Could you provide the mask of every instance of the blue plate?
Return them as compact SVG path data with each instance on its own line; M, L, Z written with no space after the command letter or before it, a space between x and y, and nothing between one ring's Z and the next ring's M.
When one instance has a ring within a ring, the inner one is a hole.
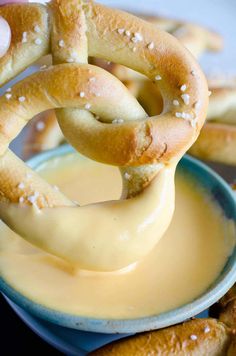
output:
M18 306L9 299L5 297L7 301L12 308L25 324L39 336L44 340L61 352L67 355L74 356L82 356L99 348L113 341L121 339L133 334L108 334L85 332L63 327L45 321L33 316ZM203 318L208 317L208 309L197 316Z
M0 283L1 291L11 299L15 303L29 313L46 321L69 328L98 333L116 334L133 333L165 327L181 322L201 312L206 309L224 295L227 291L234 283L236 279L236 248L235 248L218 278L212 284L205 292L193 301L173 310L156 315L144 318L116 320L117 319L99 319L77 316L51 309L36 303L24 296L14 289L1 278ZM221 207L225 215L230 219L236 221L236 203L234 195L229 186L215 173L205 165L194 159L186 156L181 161L178 167L185 174L192 176L197 183L205 188L209 195L215 199ZM43 162L57 156L65 155L74 152L70 146L66 145L53 150L40 154L29 161L30 167L36 168Z

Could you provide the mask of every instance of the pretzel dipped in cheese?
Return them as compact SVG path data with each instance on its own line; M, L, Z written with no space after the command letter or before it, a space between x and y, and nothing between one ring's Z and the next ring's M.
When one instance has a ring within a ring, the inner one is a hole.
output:
M0 98L0 194L0 216L13 230L32 243L85 269L102 270L113 270L122 268L143 258L159 240L170 223L174 206L174 173L177 162L196 139L204 122L208 103L207 86L205 79L197 63L175 38L144 21L123 12L107 8L89 1L55 0L46 7L33 4L13 4L0 8L0 13L9 23L14 13L15 21L19 22L19 29L24 33L23 13L32 11L31 29L23 39L16 37L0 66L5 66L2 76L2 83L26 67L24 59L34 49L34 61L43 51L35 51L36 45L51 53L54 65L25 79ZM7 148L9 144L31 118L39 113L50 109L55 109L59 124L66 138L78 151L97 161L119 166L124 182L123 200L78 207L34 173ZM99 67L87 64L88 56L101 57L130 67L146 75L158 85L163 96L164 107L160 116L148 117L143 108L119 80ZM136 210L144 201L149 201L142 217L136 218ZM91 221L96 225L96 236L88 236L87 231ZM15 55L19 59L15 70L12 59ZM123 29L129 29L131 36L126 36ZM42 231L50 231L49 239ZM180 102L177 109L174 103L176 99ZM49 18L44 23L41 18ZM130 228L126 227L128 220Z

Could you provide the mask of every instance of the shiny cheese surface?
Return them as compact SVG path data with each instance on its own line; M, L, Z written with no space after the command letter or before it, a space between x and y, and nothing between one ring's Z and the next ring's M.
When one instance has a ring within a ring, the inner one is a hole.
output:
M164 236L149 254L139 262L116 272L97 272L76 268L63 260L46 253L30 244L14 233L2 223L0 227L0 264L1 276L12 286L24 295L48 307L79 315L108 318L132 318L148 316L174 308L191 301L205 291L208 286L216 279L233 247L233 224L224 218L220 209L209 197L205 191L196 184L192 179L177 172L176 179L176 206L174 216L170 226ZM60 159L54 159L41 166L39 171L49 182L58 186L67 196L83 205L89 203L119 198L121 191L121 180L119 172L116 168L96 163L86 159L82 159L77 155L72 154ZM96 239L97 227L98 222L90 221L90 239ZM142 208L135 214L142 214ZM47 232L47 238L50 238L50 232Z

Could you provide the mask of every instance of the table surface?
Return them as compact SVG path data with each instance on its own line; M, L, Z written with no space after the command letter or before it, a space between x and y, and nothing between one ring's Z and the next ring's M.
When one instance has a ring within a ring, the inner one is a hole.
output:
M223 52L217 55L211 54L206 54L201 60L201 64L206 73L213 75L223 74L228 75L236 74L236 48L235 44L236 30L235 22L236 4L236 0L213 0L209 1L203 0L199 0L196 2L191 2L191 7L188 0L178 0L178 3L171 0L151 0L143 2L135 0L121 0L117 1L107 0L102 0L107 5L112 5L129 9L131 11L151 13L150 12L192 21L205 25L218 31L225 37L225 48ZM0 294L1 327L1 354L5 356L35 354L35 350L39 354L44 354L52 356L58 356L62 354L54 349L43 341L37 336L19 319L6 302L4 298ZM218 165L214 167L223 177L232 182L236 176L236 170L230 167L226 168L222 166Z
M38 355L43 355L58 356L63 355L57 351L46 343L32 331L24 324L10 307L5 300L2 295L0 295L1 327L1 339L0 354L3 356L30 355L35 355L36 349Z

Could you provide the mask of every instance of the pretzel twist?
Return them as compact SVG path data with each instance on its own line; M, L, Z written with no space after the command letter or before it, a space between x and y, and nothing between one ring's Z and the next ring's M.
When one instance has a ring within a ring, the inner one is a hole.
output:
M11 24L13 13L19 23L18 30L24 35L14 37L10 50L0 62L2 83L29 65L23 60L34 51L34 60L43 54L52 53L54 65L46 70L36 73L14 86L10 92L0 98L0 151L2 158L0 162L1 194L0 201L2 201L1 216L12 228L28 239L32 239L22 226L13 224L15 210L5 209L4 202L26 205L33 201L27 198L28 194L34 195L33 204L41 208L75 205L32 172L31 180L26 180L23 201L18 180L28 174L28 168L7 149L8 145L30 119L40 112L50 109L57 109L57 115L60 126L66 138L78 151L95 160L119 166L123 177L128 174L130 179L123 180L127 198L138 195L165 166L160 178L164 192L167 181L173 182L173 174L167 174L169 162L175 164L196 139L204 122L208 102L206 81L198 65L174 38L149 24L131 15L85 1L73 0L55 0L50 3L48 8L33 4L13 4L0 8L0 14ZM88 55L102 57L128 66L146 75L157 83L163 96L164 104L163 113L157 117L148 118L142 107L119 80L100 68L87 64ZM43 248L52 253L76 262L86 257L80 255L71 257L73 248L68 241L62 241L67 247L62 251L59 247L44 241ZM25 31L23 14L28 12L27 23L29 33ZM42 237L36 237L34 243L41 247ZM83 261L84 266L88 268L94 267L94 263ZM167 223L171 219L173 208L169 208ZM13 64L13 70L2 70L3 65L7 68ZM80 240L75 243L77 249L80 245ZM15 55L17 66L12 61ZM118 253L114 242L114 253ZM175 99L179 104L176 110ZM128 24L129 30L123 31ZM29 20L33 28L29 29ZM37 196L33 193L37 187ZM101 212L105 209L101 203ZM118 204L128 205L123 201ZM32 10L32 21L29 14ZM126 264L131 262L127 257ZM94 210L91 205L91 215Z
M220 51L223 46L223 42L222 38L219 34L201 26L192 23L156 16L150 16L142 14L135 15L151 23L160 29L168 32L174 36L197 58L205 51ZM101 67L113 74L122 81L132 94L137 98L140 103L148 113L149 115L153 116L162 111L162 99L157 86L146 80L145 76L135 71L117 63L108 62L99 58L94 58L90 57L88 62ZM27 133L27 136L23 148L23 155L26 159L39 152L56 147L66 141L58 125L57 119L53 111L51 111L40 116L34 120ZM220 146L223 161L227 160L224 150L227 145L223 144L225 136L223 130L220 130L222 141L222 147ZM203 131L198 142L205 141ZM194 151L196 147L197 155L198 155L198 144L194 144ZM50 58L45 59L43 63L50 63ZM205 150L206 145L200 144L204 147L203 152L211 150ZM213 102L214 92L209 102ZM206 132L205 138L209 137L209 132ZM209 107L208 115L209 117L211 109ZM221 88L225 83L221 83ZM204 132L208 131L205 127ZM217 87L214 83L213 87ZM210 134L213 134L211 129ZM211 157L213 155L208 153Z

